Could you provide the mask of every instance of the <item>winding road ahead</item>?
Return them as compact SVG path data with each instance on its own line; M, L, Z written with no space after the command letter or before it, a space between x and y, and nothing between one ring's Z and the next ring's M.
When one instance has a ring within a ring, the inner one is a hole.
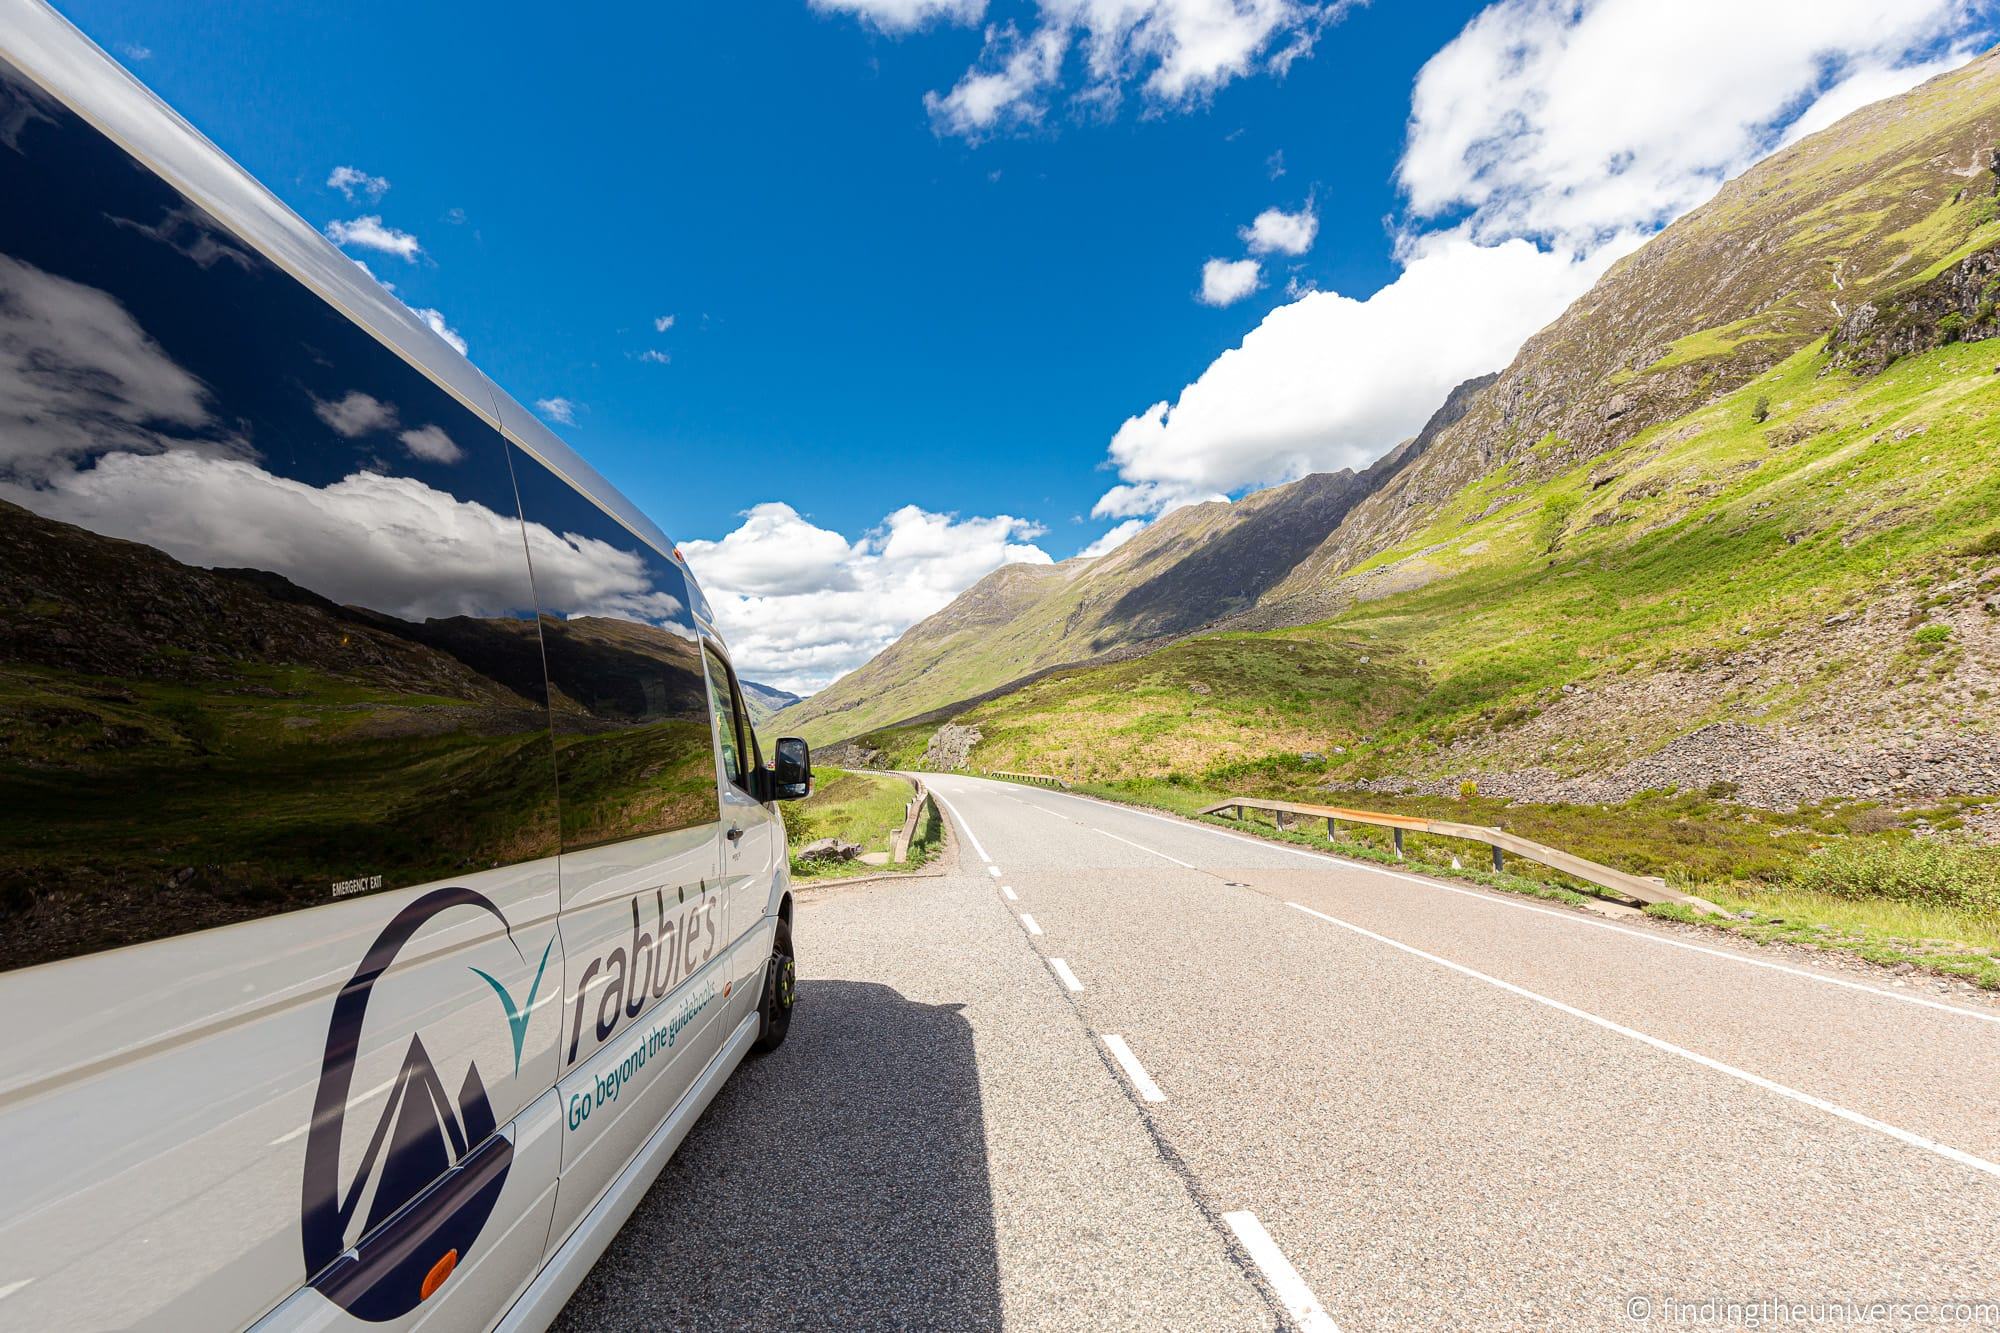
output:
M739 1071L565 1313L562 1328L949 1327L1267 1329L1728 1327L1722 1302L1785 1301L1854 1327L1937 1326L1969 1312L1863 1308L1874 1302L1989 1302L1981 1327L2000 1327L2000 1008L1880 974L1836 969L1345 861L1071 795L968 778L933 778L957 829L957 867L946 876L805 891L796 910L801 1003L787 1047Z

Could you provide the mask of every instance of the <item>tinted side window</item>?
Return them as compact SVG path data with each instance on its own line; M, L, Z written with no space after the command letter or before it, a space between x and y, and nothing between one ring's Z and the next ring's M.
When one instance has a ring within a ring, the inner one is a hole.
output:
M39 962L546 855L556 847L553 767L518 507L499 434L78 119L0 66L0 301L0 967Z
M745 741L746 731L741 704L736 694L732 675L726 663L712 648L707 648L708 675L711 704L716 719L722 754L724 771L728 779L739 786L747 787L748 755L749 751Z
M563 847L573 849L715 822L719 817L705 687L687 583L680 569L523 451L511 448L527 528L529 557L541 612L559 780Z

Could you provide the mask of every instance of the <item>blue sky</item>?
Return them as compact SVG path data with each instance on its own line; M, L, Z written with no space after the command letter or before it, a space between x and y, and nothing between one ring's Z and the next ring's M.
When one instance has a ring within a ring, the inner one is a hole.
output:
M690 550L750 674L809 689L859 662L1004 558L1063 558L1175 505L1373 458L1410 431L1458 377L1492 369L1608 263L1787 135L1965 57L1983 21L1950 0L1773 2L1769 34L1749 20L1761 90L1746 96L1728 60L1663 41L1634 0L1315 6L1300 0L768 0L760 4L604 6L571 23L528 5L229 4L68 0L63 11L316 226L345 226L346 248L415 307L437 309L480 364L521 401L573 404L559 430ZM1267 208L1313 219L1304 253L1253 252L1241 231ZM1226 306L1200 300L1205 261L1257 265L1257 288ZM1444 301L1468 304L1467 330L1424 332ZM1659 62L1656 107L1621 61ZM1606 140L1593 99L1614 99L1628 124ZM380 248L388 232L415 238L413 259ZM1535 134L1494 140L1525 108ZM388 184L334 186L337 166ZM1635 165L1605 191L1605 156Z

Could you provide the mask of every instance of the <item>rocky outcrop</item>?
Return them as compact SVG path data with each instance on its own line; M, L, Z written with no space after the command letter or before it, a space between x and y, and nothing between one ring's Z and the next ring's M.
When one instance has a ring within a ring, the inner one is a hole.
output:
M983 737L979 728L947 723L932 735L921 761L921 767L928 771L950 771L963 769L969 765L971 751Z
M2000 247L1968 257L1927 282L1887 297L1858 305L1842 320L1828 340L1829 368L1843 368L1863 374L1875 374L1900 358L1921 354L1954 342L1974 342L2000 335Z
M812 752L815 764L846 769L886 769L889 765L887 756L880 750L861 742L846 741L818 748Z
M1455 795L1468 777L1483 795L1534 803L1617 804L1647 791L1684 790L1708 792L1764 809L1789 810L1833 799L1916 800L1954 794L2000 793L2000 744L1989 738L1962 738L1943 735L1887 739L1850 747L1797 736L1785 729L1726 722L1708 726L1604 773L1568 776L1544 767L1424 780L1381 778L1353 784L1363 790L1394 794Z

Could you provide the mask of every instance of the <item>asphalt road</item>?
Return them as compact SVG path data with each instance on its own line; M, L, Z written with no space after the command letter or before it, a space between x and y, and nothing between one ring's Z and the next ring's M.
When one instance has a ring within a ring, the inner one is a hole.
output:
M1741 1326L2000 1327L2000 1008L1877 977L1334 859L1060 793L956 777L934 778L958 831L958 866L950 876L803 892L795 932L803 981L789 1044L739 1070L566 1311L559 1328L1676 1328Z

